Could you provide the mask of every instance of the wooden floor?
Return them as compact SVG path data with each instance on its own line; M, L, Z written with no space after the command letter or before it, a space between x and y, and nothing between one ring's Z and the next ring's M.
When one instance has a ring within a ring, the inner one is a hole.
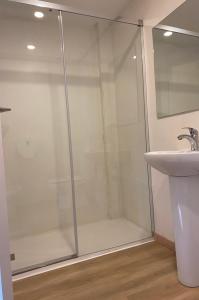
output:
M177 279L175 257L173 252L155 242L112 254L88 261L80 263L23 280L15 282L14 287L15 300L126 300L165 300L169 299L176 300L199 300L199 289L187 288L180 284Z

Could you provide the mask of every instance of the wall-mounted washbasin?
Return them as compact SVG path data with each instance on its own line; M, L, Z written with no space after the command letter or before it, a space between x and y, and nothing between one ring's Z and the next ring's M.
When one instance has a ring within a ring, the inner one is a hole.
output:
M163 173L170 176L190 176L199 175L199 151L193 151L184 150L180 151L161 151L145 153L145 158L148 163L153 167Z
M199 287L199 151L158 151L154 152L145 153L145 159L152 167L169 176L171 197L174 221L176 254L177 258L178 276L180 281L184 284L191 287Z

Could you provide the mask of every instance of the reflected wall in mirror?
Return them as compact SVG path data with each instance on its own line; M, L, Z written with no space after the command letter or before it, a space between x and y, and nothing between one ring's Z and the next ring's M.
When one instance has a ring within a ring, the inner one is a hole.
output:
M178 114L186 113L199 110L199 17L198 19L199 4L199 0L190 0L185 2L164 19L153 30L154 52L156 87L157 103L157 117L160 118L167 117Z
M161 118L183 113L199 110L199 36L194 36L191 32L183 33L175 32L170 30L166 29L153 28L154 52L155 70L156 86L157 108L157 117Z

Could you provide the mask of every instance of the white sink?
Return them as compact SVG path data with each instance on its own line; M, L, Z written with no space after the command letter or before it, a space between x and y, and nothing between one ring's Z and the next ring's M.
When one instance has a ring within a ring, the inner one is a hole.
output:
M179 280L185 285L192 287L199 287L199 151L190 151L161 151L145 153L145 159L150 165L159 171L169 176L170 188L173 214L175 234L175 241L177 261L178 273Z
M199 151L191 151L186 150L182 151L161 151L145 153L145 158L148 163L153 167L161 172L170 176L190 176L199 175Z

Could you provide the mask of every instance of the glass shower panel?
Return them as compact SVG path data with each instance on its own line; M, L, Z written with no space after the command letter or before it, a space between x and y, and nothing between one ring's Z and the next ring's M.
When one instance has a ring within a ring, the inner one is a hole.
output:
M64 78L60 42L60 34L58 18L58 12L50 11L46 9L38 9L44 13L43 19L34 18L34 13L37 9L32 6L6 3L0 5L0 38L1 42L0 53L0 107L11 108L11 111L1 114L2 129L6 177L11 247L12 265L13 271L31 268L38 265L61 260L76 254L74 232L70 168L68 144Z
M141 45L141 35L140 28L132 25L97 19L89 17L63 13L63 19L65 50L65 56L67 65L68 93L72 131L72 141L74 164L76 201L78 228L79 250L81 255L137 241L151 236L151 223L147 167L143 155L146 150L146 145L143 84Z
M0 270L0 300L3 300L3 289L1 275L1 268Z

